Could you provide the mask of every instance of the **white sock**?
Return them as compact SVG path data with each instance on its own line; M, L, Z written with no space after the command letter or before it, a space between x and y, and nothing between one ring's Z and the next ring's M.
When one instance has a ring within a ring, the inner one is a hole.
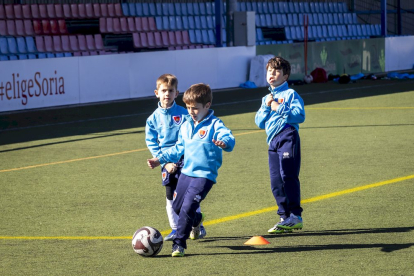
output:
M166 199L166 209L169 221L169 222L171 229L176 230L177 228L178 216L174 211L172 206L173 200L170 200Z

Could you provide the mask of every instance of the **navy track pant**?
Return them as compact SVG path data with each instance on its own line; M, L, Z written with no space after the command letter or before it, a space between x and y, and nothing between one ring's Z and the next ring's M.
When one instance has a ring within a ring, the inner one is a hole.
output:
M289 126L283 130L273 138L269 146L268 154L269 158L269 165L271 185L271 189L278 206L278 215L285 220L292 213L297 216L301 216L302 210L300 203L301 198L300 193L300 185L299 176L301 161L300 138L297 130L293 127Z
M175 197L173 203L173 210L179 215L176 237L173 242L187 249L186 240L188 239L193 226L197 226L202 219L201 214L196 212L200 205L200 203L207 195L214 184L214 182L205 178L201 178L191 177L184 174L181 174L177 184Z

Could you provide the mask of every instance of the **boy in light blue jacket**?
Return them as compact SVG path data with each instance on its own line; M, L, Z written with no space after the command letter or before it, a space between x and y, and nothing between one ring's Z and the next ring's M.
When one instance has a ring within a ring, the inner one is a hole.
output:
M184 256L184 251L187 247L186 241L190 235L190 232L197 236L199 232L199 227L205 216L202 212L197 212L201 202L205 198L212 187L216 182L218 171L222 163L222 151L231 152L235 145L235 139L230 130L225 126L221 120L214 116L214 112L210 108L212 101L212 93L210 87L205 84L194 84L184 93L183 100L187 107L189 114L185 118L180 130L178 140L174 147L168 149L162 152L154 158L148 160L148 166L152 168L172 162L177 162L184 154L184 165L178 182L173 204L174 210L179 216L177 230L177 235L173 241L172 254L173 257L180 257Z
M290 232L294 229L302 229L303 225L302 214L299 176L301 161L301 155L299 131L299 124L305 121L305 117L304 102L295 90L289 88L287 81L290 75L291 70L290 63L286 60L280 57L274 57L268 61L266 68L267 70L267 81L269 85L270 94L263 97L261 106L255 117L255 122L259 128L265 129L267 136L267 142L269 145L268 154L271 188L274 197L278 206L277 212L280 217L280 221L267 231L273 234Z
M174 146L177 141L180 128L184 121L184 116L188 114L187 110L183 107L176 104L175 100L179 93L177 89L178 83L176 76L169 74L162 74L157 80L155 94L159 100L158 107L149 117L146 122L146 126L145 130L146 136L146 144L153 157L160 155L161 153ZM162 184L166 189L166 208L170 226L172 230L164 239L166 241L171 241L175 238L178 218L172 207L173 197L181 171L183 164L183 160L181 159L171 163L163 164L161 172L162 180ZM205 228L201 225L200 229L199 238L203 238L206 234Z

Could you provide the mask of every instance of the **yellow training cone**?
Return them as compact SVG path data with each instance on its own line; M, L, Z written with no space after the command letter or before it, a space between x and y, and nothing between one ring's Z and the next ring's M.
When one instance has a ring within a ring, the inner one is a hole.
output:
M243 244L248 245L263 245L270 244L270 242L266 240L266 239L261 236L254 236L246 242Z

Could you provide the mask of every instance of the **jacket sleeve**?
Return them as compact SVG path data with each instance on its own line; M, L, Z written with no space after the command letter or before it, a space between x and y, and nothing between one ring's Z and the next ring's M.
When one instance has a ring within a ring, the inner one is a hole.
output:
M184 153L184 141L183 141L181 132L182 128L180 128L178 139L175 145L161 152L156 156L159 160L162 167L163 167L168 163L177 163L180 159Z
M262 98L262 103L260 108L256 114L255 118L255 122L257 126L261 129L265 129L265 124L271 112L271 107L266 105L266 100L267 94L266 96Z
M288 100L281 104L279 106L276 112L276 113L282 115L285 119L286 117L286 123L293 123L297 124L302 123L305 121L305 116L304 103L301 97L294 91L290 95Z
M227 152L231 152L234 148L235 144L235 139L230 129L227 128L221 120L217 120L217 121L214 125L214 129L215 133L214 135L214 139L218 141L222 141L226 144L226 148L222 149Z
M154 125L153 121L150 119L153 117L151 117L147 119L145 130L146 138L145 137L146 144L153 157L155 157L161 153L161 147L159 146L158 139L158 133L155 128Z

